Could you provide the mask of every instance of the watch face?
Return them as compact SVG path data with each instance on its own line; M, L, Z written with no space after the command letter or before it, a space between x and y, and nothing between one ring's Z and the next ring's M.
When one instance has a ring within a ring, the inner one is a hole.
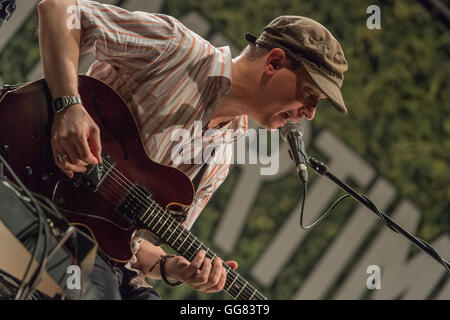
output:
M52 102L54 112L58 112L60 110L61 106L60 99L56 99L58 100L53 101L53 104Z
M54 112L59 112L66 108L66 107L70 106L74 104L80 103L81 105L81 101L80 97L75 97L63 96L65 97L60 97L56 99L52 102L52 105Z

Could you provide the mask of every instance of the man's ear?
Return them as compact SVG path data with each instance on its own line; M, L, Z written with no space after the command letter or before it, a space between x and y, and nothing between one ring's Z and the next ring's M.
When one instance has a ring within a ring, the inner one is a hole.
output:
M272 73L283 68L287 66L287 58L285 53L283 49L278 48L274 48L267 54L265 64L265 71L269 73Z

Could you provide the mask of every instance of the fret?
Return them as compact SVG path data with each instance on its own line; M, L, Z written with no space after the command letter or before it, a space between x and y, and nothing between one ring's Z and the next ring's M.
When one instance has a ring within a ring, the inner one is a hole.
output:
M158 235L158 234L161 230L162 228L166 223L168 219L166 219L162 224L160 228L156 231L156 235Z
M171 222L164 232L160 237L162 240L163 238L163 237L165 234L170 228L175 220L172 220Z
M167 243L168 243L170 238L176 230L177 230L178 226L175 226L175 227L171 233L168 237L167 239ZM174 241L172 245L175 243Z
M145 218L144 223L147 223L147 219L151 217L156 207L156 203L154 201L148 208L144 214L145 215L147 215L147 212L148 214L148 217ZM148 213L151 210L153 210L150 213ZM153 209L152 207L155 205L155 206Z
M205 257L209 257L212 262L217 258L216 254L195 236L191 237L191 233L174 219L171 219L170 215L155 202L141 215L141 220L146 224L155 235L162 239L167 235L165 242L174 249L191 262L200 249L205 249ZM267 299L253 287L244 279L240 278L239 274L235 273L234 270L223 262L222 263L226 270L226 284L224 290L235 299L241 299L255 300ZM181 243L177 244L178 240Z
M240 291L238 293L235 298L238 299L239 296L242 292L248 283L248 281L245 281L245 283L242 287Z
M199 246L198 246L196 250L194 250L193 254L190 258L190 259L187 260L191 261L192 261L192 260L195 255L201 248L203 244L203 242L201 242Z
M183 253L183 257L186 253L187 251L188 253L188 251L192 245L195 241L195 237L193 240L187 248Z
M176 250L177 251L179 251L182 246L186 241L188 238L189 237L185 237L185 239L184 239Z
M233 281L229 284L228 288L226 288L226 291L228 291L237 279L238 278L238 274L236 274L236 276Z
M173 242L173 244L174 246L176 242L181 235L182 233L181 231L180 233L175 239ZM177 226L176 230L178 228Z
M156 222L154 226L156 227L161 219L163 218L163 215L161 215L157 222ZM151 227L152 227L150 223L149 225ZM152 222L154 220L153 218Z
M144 216L146 216L148 212L151 208L153 204L149 206L146 211L142 214L141 219L145 218L143 222L144 222L145 225L147 219L149 218ZM150 215L149 216L150 218Z
M255 288L254 291L252 295L250 296L248 300L252 300L257 291Z
M157 216L157 214L155 214L153 218L148 224L148 225L152 225L151 224L153 221ZM149 217L155 212L155 209L157 209L157 206L155 206L155 207L150 214ZM146 220L145 223L147 223Z

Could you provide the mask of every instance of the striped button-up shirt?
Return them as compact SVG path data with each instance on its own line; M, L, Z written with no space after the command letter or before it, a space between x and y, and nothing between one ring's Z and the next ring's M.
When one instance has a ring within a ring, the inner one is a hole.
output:
M244 135L247 129L247 116L238 117L214 131L210 130L202 134L216 106L229 91L231 79L231 55L229 47L216 48L174 18L163 14L140 12L130 12L118 7L85 0L78 0L78 18L81 25L81 54L92 53L97 59L86 73L108 84L128 103L138 124L141 138L150 158L156 162L178 168L192 179L200 170L205 159L201 156L207 145L216 144L215 161L208 164L198 187L193 205L188 212L184 223L186 228L190 229L216 189L221 185L228 173L232 155L232 142ZM181 154L186 161L180 163L175 159L177 154ZM136 259L134 255L128 266L135 265ZM134 254L138 248L139 241L135 241ZM186 133L183 137L180 132Z
M194 203L188 213L185 225L189 230L215 190L221 185L228 173L232 154L231 143L247 132L247 116L238 117L214 132L210 130L206 135L202 135L202 130L207 123L217 104L229 92L231 76L231 55L229 47L216 48L174 18L167 15L143 12L130 12L118 7L85 0L79 0L78 5L82 30L81 47L81 54L90 52L98 59L90 68L87 74L107 83L128 103L138 123L141 137L151 159L162 164L176 167L193 179L200 169L205 157L200 157L207 145L218 141L229 145L215 149L215 162L208 165L200 182ZM174 163L174 155L179 153L180 147L184 153L184 159L192 163ZM181 139L179 128L190 133L189 139ZM194 148L198 143L199 138L202 142L202 148ZM198 122L202 121L202 129ZM192 154L186 158L186 153Z

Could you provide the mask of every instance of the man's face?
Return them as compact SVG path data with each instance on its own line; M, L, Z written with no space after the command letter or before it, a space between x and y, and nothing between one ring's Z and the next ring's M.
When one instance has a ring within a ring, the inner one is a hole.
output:
M258 110L253 117L257 123L268 129L276 129L283 126L289 118L297 122L304 117L311 121L314 117L317 105L320 99L327 99L321 90L317 87L304 68L302 67L294 71L284 67L274 67L278 68L261 87L261 92Z

